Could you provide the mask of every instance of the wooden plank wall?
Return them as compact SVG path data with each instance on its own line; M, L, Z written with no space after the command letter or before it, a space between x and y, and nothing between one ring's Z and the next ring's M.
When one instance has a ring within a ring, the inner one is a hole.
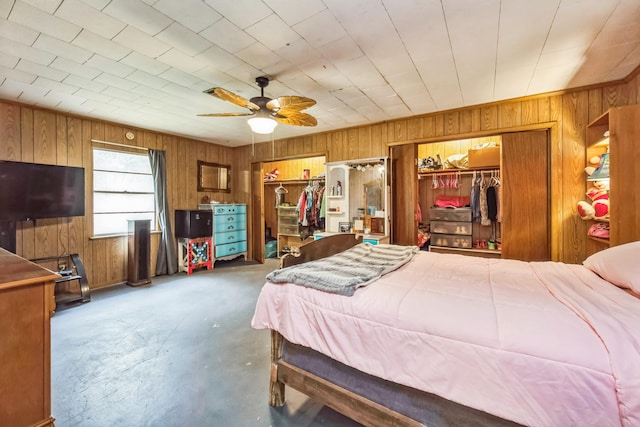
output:
M164 150L167 158L167 175L169 186L169 205L171 213L175 209L196 209L203 195L219 201L233 201L234 193L197 192L197 159L233 165L233 150L227 147L124 126L116 124L74 117L46 110L0 101L0 159L50 164L85 167L85 197L86 215L82 217L37 220L36 224L29 222L17 223L17 253L27 259L55 256L67 253L79 253L87 270L90 287L97 288L126 281L127 261L127 235L104 238L92 238L92 139L146 148ZM159 234L153 232L151 240L151 273L155 272ZM130 142L123 136L128 131L134 132L136 138ZM231 181L232 188L238 181ZM118 149L112 146L103 147Z
M256 144L254 154L249 146L235 148L235 169L244 176L249 176L251 163L322 153L326 153L328 162L388 155L388 147L392 145L413 144L479 137L495 134L546 127L550 128L551 148L551 195L552 259L572 263L580 262L585 259L586 224L578 216L575 207L578 201L584 199L585 185L583 174L585 163L585 136L587 124L611 107L640 103L640 74L637 69L631 76L623 81L571 91L552 93L475 106L351 128ZM248 194L237 194L238 198L248 203L251 199ZM248 182L243 188L249 188Z

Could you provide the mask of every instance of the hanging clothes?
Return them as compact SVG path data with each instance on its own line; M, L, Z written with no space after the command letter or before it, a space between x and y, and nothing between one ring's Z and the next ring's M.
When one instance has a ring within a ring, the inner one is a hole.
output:
M480 178L474 170L470 199L470 204L472 211L472 222L481 222L480 201Z
M488 216L487 191L486 193L487 187L487 181L482 173L480 184L480 214L481 218L480 223L484 226L491 226L491 221Z
M309 184L301 193L295 210L298 212L299 222L303 227L309 227L320 228L320 212L322 208L322 204L325 187L320 185L317 181Z

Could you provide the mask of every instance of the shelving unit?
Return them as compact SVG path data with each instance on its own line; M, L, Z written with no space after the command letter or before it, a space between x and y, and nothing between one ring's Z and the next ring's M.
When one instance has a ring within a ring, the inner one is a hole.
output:
M588 237L586 251L587 256L605 248L630 242L640 240L640 217L637 213L640 208L640 201L636 195L637 189L636 183L640 181L640 171L636 163L640 155L640 144L636 143L640 140L640 105L612 108L591 122L587 127L586 155L588 160L594 155L600 155L609 150L609 218L610 236L609 240L592 237ZM586 189L592 185L587 181Z

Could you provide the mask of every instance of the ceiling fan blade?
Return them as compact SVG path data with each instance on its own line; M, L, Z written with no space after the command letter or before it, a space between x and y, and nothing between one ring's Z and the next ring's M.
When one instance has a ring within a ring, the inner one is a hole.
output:
M273 116L276 121L283 124L298 126L317 126L317 119L314 117L306 113L294 112L286 116L277 115Z
M214 88L204 91L206 93L217 97L221 99L232 103L239 106L253 110L258 110L261 108L259 106L247 99L223 88L218 87L214 87Z
M198 114L198 116L209 117L222 117L241 116L250 116L254 114L255 113L249 112L239 112L235 113L216 113L202 114Z
M306 97L296 96L284 96L273 99L266 104L267 109L275 111L279 111L283 109L296 111L300 111L304 109L308 108L316 104L315 100Z

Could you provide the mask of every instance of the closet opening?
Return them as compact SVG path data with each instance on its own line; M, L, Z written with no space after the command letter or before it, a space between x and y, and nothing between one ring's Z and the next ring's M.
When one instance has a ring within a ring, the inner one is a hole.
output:
M299 247L312 241L314 232L325 230L324 217L320 216L321 201L325 186L325 154L308 157L276 160L252 164L252 199L254 203L252 207L253 245L253 259L262 262L267 258L276 258L288 253L297 251ZM305 203L305 209L300 209L300 203Z

